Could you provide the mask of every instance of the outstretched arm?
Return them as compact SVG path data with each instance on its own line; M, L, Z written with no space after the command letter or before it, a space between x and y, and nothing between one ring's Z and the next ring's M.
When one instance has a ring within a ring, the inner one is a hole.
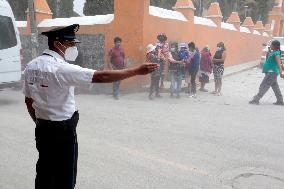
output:
M30 115L30 116L34 122L36 121L35 110L32 106L33 102L33 99L26 97L25 96L25 101L27 109Z
M133 68L121 70L112 70L100 71L96 71L93 76L92 82L95 83L109 83L122 80L128 78L138 75L145 75L150 73L158 69L158 65L153 63L145 63L140 66Z
M280 77L283 78L284 78L284 74L283 73L281 60L280 56L275 56L275 59L277 63L279 69Z

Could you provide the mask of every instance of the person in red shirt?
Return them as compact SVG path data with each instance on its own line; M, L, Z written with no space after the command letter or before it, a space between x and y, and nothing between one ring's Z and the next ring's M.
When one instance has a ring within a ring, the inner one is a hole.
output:
M116 70L120 70L124 69L125 65L125 61L124 63L125 58L125 54L123 48L121 48L122 39L119 37L115 37L114 40L114 46L109 52L109 58L108 65L109 69ZM118 100L119 98L119 93L120 81L115 81L117 82L113 82L113 95L114 99Z

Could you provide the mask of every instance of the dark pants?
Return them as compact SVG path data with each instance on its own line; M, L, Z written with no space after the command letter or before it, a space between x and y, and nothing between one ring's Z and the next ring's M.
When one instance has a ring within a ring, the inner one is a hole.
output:
M118 97L119 96L119 92L120 84L122 82L118 81L117 82L113 82L113 95L114 97Z
M156 77L151 77L150 93L150 95L154 95L153 94L155 91L156 95L159 95L160 88L159 84L160 82L160 78L162 77L158 76L154 76Z
M257 94L254 98L255 101L259 101L265 94L269 89L271 87L273 90L277 99L277 102L283 102L283 97L280 90L277 80L277 75L274 73L266 73L264 78L260 86L258 94Z
M55 121L37 120L35 132L36 146L39 153L39 157L37 162L36 169L35 189L74 189L76 182L77 170L78 148L76 128L79 118L78 112L75 112L70 120L62 121L59 122Z
M196 80L197 72L190 72L189 74L191 86L191 91L190 92L194 94L196 94Z
M113 82L113 95L114 97L118 97L119 95L119 90L121 82L122 81L115 81L117 82ZM125 67L121 66L111 65L113 66L113 70L121 70Z

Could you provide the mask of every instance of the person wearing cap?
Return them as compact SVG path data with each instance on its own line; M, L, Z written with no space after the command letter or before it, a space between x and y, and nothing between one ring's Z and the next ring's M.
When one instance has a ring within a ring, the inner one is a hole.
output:
M123 48L121 48L122 39L119 37L115 37L114 40L114 46L109 52L109 58L108 65L109 69L118 70L124 69L125 65L125 61L124 63L125 58L125 54ZM118 100L119 98L119 93L120 81L115 81L117 82L113 82L113 95L114 99Z
M108 83L128 78L137 75L144 75L150 73L158 68L157 64L146 63L134 68L121 70L101 71L93 70L70 64L66 61L74 61L78 55L78 51L76 45L80 41L76 39L75 33L79 30L79 25L75 24L70 26L62 28L58 28L41 33L48 37L48 43L49 49L45 50L43 54L28 63L24 72L24 82L23 91L28 112L36 125L35 132L36 147L38 151L39 155L36 167L35 189L52 189L56 188L65 189L73 189L76 183L77 169L78 147L76 128L79 119L79 115L74 98L74 87L90 83Z

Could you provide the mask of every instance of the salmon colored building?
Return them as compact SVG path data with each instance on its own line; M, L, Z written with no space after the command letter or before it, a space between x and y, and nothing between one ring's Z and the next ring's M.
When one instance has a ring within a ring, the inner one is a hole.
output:
M227 49L227 54L226 67L258 60L262 51L262 44L268 42L271 38L271 33L275 36L283 33L282 12L284 9L280 5L275 6L269 15L269 23L264 27L262 22L253 23L252 19L249 17L241 24L240 18L237 12L233 12L227 22L223 22L223 16L220 8L219 3L212 3L205 17L200 17L194 16L195 8L191 0L178 0L172 11L156 7L150 6L150 0L114 0L114 14L68 18L62 19L58 18L52 19L52 14L45 0L35 0L36 17L38 25L39 32L51 29L53 27L62 26L77 23L82 26L77 34L87 34L91 35L102 34L105 36L105 43L104 48L106 61L107 57L107 52L113 45L113 37L120 36L123 40L123 47L126 53L126 64L129 68L134 65L140 64L145 61L145 49L148 44L157 42L156 36L160 33L166 33L169 41L184 42L189 42L194 41L201 50L206 45L211 46L211 50L214 54L218 42L224 42ZM138 87L147 80L141 77L129 81L126 85L134 86L138 84ZM26 26L19 28L22 35L29 35L29 20Z

